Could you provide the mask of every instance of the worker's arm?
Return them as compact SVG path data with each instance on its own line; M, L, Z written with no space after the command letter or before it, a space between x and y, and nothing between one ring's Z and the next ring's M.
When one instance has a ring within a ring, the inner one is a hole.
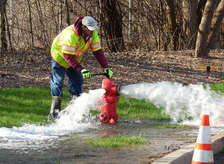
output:
M70 66L78 70L79 71L84 68L82 66L80 63L77 63L79 62L75 59L74 55L66 54L68 53L63 53L64 56L66 61L70 64Z
M101 48L100 50L93 52L93 53L96 58L98 62L101 66L103 70L103 71L107 78L112 78L113 74L113 71L112 70L108 68L108 63L106 58L104 54L104 52Z
M108 68L108 63L106 58L104 54L104 52L101 48L100 50L98 50L94 52L93 53L96 58L98 62L101 66L103 70L107 68Z
M77 61L74 56L75 55L66 54L68 53L63 53L64 56L66 60L70 65L70 66L74 68L82 73L83 78L90 78L91 76L91 74L87 69L83 68L81 64L77 62Z

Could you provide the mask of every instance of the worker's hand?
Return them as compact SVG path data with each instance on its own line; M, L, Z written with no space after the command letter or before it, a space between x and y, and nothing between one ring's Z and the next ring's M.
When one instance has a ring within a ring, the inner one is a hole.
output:
M113 71L111 69L107 68L105 69L103 70L105 71L103 71L107 78L112 78L113 74Z
M90 78L91 77L91 73L86 69L84 67L81 71L83 78Z

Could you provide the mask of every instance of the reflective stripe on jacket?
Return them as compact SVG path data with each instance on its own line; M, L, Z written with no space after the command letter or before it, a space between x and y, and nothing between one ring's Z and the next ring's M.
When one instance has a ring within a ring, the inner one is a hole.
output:
M75 25L71 25L64 29L53 41L51 49L51 54L55 61L62 66L66 68L69 68L70 66L65 59L63 55L63 53L68 53L66 54L74 55L75 59L79 62L81 61L84 54L87 50L89 46L93 52L94 52L101 49L101 45L97 30L94 30L93 34L89 39L88 37L88 41L85 41L84 37L79 35L74 26Z

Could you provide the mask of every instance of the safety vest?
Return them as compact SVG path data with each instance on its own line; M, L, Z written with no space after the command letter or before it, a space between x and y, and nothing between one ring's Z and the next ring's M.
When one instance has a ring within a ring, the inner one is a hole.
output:
M93 35L89 38L87 42L85 41L84 37L79 35L74 26L75 25L71 25L66 28L58 35L56 37L53 41L51 49L51 54L55 61L60 65L66 68L69 68L70 66L65 59L63 53L68 53L66 54L74 55L75 59L79 62L81 61L84 54L87 50L89 46L93 52L98 50L101 49L101 45L97 30L94 30Z

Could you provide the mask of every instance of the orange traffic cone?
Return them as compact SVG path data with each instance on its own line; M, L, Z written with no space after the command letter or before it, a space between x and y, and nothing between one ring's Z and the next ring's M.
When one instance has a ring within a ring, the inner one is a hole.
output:
M203 115L202 118L197 139L192 160L192 164L214 164L214 160L212 148L211 139L211 133L209 119L209 115Z

